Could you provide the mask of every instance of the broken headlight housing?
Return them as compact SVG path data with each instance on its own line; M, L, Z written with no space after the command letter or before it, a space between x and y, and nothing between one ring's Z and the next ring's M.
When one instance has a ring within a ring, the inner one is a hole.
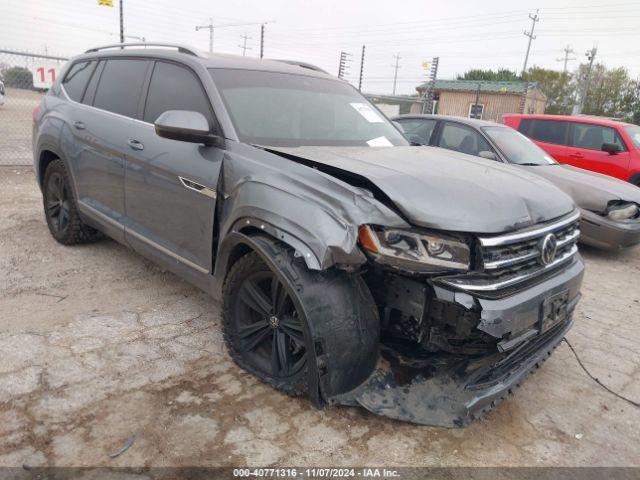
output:
M448 271L468 271L470 263L470 250L467 244L457 239L439 234L425 233L396 229L376 229L368 224L359 228L359 243L377 262L394 267L418 273L426 273Z
M625 202L623 203L615 203L608 206L607 213L607 217L612 220L617 221L627 220L632 219L637 217L640 210L637 204L633 203Z

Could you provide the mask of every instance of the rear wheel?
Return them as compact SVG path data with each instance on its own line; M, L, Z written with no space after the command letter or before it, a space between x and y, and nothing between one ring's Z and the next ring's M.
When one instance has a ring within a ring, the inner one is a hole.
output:
M99 237L99 232L85 224L80 218L76 202L74 198L68 173L62 160L58 159L49 163L45 172L43 184L43 199L45 215L48 227L53 237L59 242L65 245L72 245L92 241Z

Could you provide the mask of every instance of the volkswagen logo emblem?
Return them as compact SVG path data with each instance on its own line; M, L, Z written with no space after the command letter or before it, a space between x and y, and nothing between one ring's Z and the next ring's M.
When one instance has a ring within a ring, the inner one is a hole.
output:
M555 260L557 249L557 240L554 234L550 233L544 237L541 242L540 249L540 263L545 266L549 265L551 263Z

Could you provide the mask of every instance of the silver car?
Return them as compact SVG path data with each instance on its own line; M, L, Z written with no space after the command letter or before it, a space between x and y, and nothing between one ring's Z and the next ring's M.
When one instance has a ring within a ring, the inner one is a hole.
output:
M406 115L393 118L411 142L423 145L431 145L509 164L545 178L572 197L581 210L581 243L604 249L615 250L640 244L640 188L617 179L568 165L561 165L526 137L507 126L481 120L437 115Z

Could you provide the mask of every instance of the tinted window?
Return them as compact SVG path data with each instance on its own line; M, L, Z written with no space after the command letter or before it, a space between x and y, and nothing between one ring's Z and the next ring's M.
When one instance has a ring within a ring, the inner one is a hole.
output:
M568 126L568 122L553 120L523 119L520 124L519 131L532 139L543 142L561 145L566 145L566 134Z
M100 61L95 69L94 73L91 78L88 84L83 97L82 98L82 104L92 105L95 94L97 87L102 71L104 67L105 61Z
M88 81L95 66L95 62L91 61L79 62L71 66L62 83L67 94L73 100L79 102L83 94Z
M208 119L210 127L212 123L212 115L209 101L205 94L199 81L192 72L185 68L169 63L159 62L155 65L150 84L144 114L144 120L152 124L161 114L169 110L188 110L200 112Z
M139 100L146 74L149 61L124 59L115 59L107 61L102 73L95 97L94 106L99 108L130 117L136 117Z
M438 145L440 147L471 155L478 156L481 151L493 152L493 150L486 140L474 130L465 126L446 122L443 126Z
M603 143L614 143L618 145L622 151L626 149L615 129L612 128L595 125L579 123L574 123L571 145L580 148L594 150L601 150Z
M397 121L402 130L410 141L415 141L414 136L418 137L423 144L428 145L430 141L432 134L436 124L436 120L430 119L402 119Z

